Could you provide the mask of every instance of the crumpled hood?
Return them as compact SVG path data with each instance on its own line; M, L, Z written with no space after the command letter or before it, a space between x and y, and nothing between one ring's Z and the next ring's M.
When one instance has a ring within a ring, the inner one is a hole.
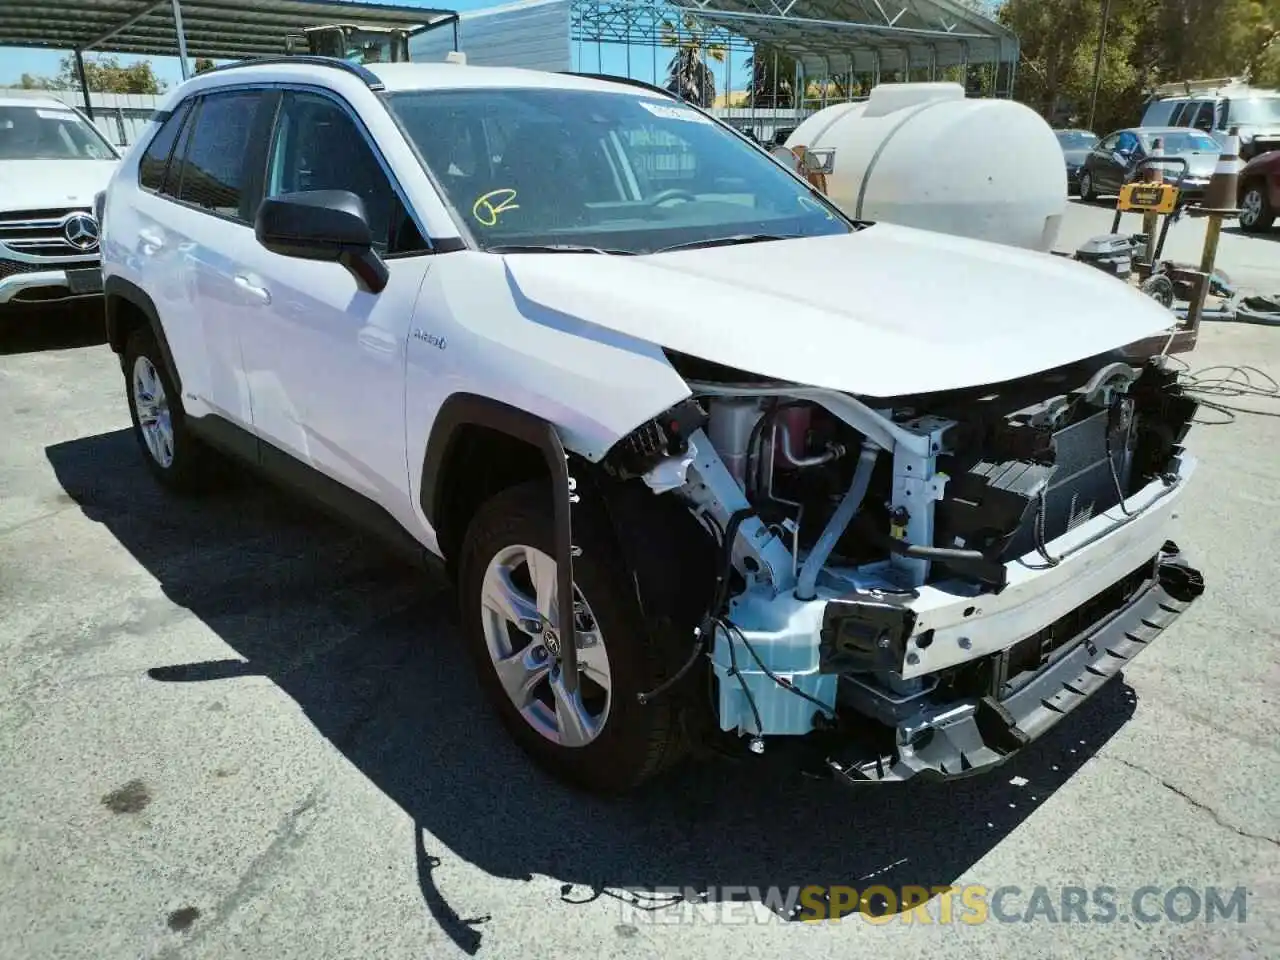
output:
M74 207L91 207L95 193L104 189L118 164L117 160L0 160L0 211L50 209Z
M1127 284L1092 267L1052 255L893 225L876 224L853 234L702 249L634 257L554 254L508 254L509 277L523 297L551 310L624 335L769 378L872 396L936 391L1006 381L1111 350L1168 329L1176 320L1169 311Z

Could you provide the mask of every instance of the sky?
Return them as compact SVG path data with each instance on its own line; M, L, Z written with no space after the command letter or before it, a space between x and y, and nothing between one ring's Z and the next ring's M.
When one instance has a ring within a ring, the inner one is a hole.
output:
M16 48L0 48L0 87L16 86L22 74L52 76L58 74L60 61L66 51L39 50ZM621 45L602 45L598 59L595 44L581 45L574 43L574 69L628 76L628 61L626 48ZM664 82L669 51L658 50L657 71L662 76L654 77L654 59L648 47L632 47L629 76L651 82ZM734 91L745 90L748 78L743 62L745 56L735 52L728 64L715 65L717 92L723 92L731 79ZM118 60L126 66L139 60L150 59L156 75L171 88L182 81L178 57L140 57L120 55ZM402 4L409 6L443 7L461 12L501 5L507 0L397 0Z

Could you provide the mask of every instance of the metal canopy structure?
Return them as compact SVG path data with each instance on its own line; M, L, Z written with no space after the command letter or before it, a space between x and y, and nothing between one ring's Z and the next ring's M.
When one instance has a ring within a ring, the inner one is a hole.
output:
M828 76L849 73L963 66L973 62L1016 63L1020 48L1014 33L952 0L800 0L780 6L770 0L704 0L688 8L688 12L704 22L740 34L759 45L790 52L808 73Z
M186 77L188 56L232 60L286 54L286 35L301 35L303 28L330 23L347 23L359 26L398 26L411 29L441 25L457 18L455 11L346 0L3 0L0 4L0 45L70 50L81 56L89 50L156 56L181 56Z
M794 58L802 75L811 78L865 77L870 87L893 74L902 79L936 79L943 70L985 64L992 65L997 95L1011 95L1020 46L1015 33L956 0L670 0L576 0L574 7L574 39L584 42L671 47L696 40L700 46L717 48L722 54L760 55L771 51Z

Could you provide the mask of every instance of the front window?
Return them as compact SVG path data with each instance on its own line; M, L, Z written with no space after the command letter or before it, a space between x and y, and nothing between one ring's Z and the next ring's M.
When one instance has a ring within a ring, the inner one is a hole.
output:
M1092 133L1081 131L1057 131L1057 137L1062 148L1068 150L1080 150L1089 149L1098 143L1098 138Z
M693 109L657 95L554 89L476 89L388 94L389 105L450 203L483 248L526 247L587 247L636 254L745 237L798 237L848 233L853 227L771 158Z
M1164 132L1143 133L1142 137L1144 148L1150 153L1155 140L1162 141L1161 154L1166 156L1193 153L1219 153L1222 147L1214 138L1197 130L1186 129Z
M69 108L50 105L25 106L0 106L0 160L55 160L70 159L105 160L118 158L116 151L91 123Z
M1263 126L1280 124L1280 97L1259 97L1231 101L1228 110L1228 123L1235 124Z

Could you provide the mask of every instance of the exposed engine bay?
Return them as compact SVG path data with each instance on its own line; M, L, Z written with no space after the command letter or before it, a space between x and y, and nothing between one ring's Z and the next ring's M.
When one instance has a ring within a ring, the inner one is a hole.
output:
M772 382L682 355L668 354L694 396L634 432L610 452L604 466L619 479L642 479L654 494L681 499L719 548L722 565L687 671L710 659L720 728L763 750L765 737L849 731L879 743L872 758L830 765L850 779L903 779L921 772L950 777L997 762L1055 719L1038 718L1052 670L1111 676L1129 658L1115 648L1101 670L1093 645L1101 625L1152 605L1190 603L1203 584L1167 537L1168 514L1194 464L1181 447L1197 408L1159 357L1144 363L1100 357L1007 383L922 396L864 399L835 391ZM1084 696L1073 673L1060 683Z

